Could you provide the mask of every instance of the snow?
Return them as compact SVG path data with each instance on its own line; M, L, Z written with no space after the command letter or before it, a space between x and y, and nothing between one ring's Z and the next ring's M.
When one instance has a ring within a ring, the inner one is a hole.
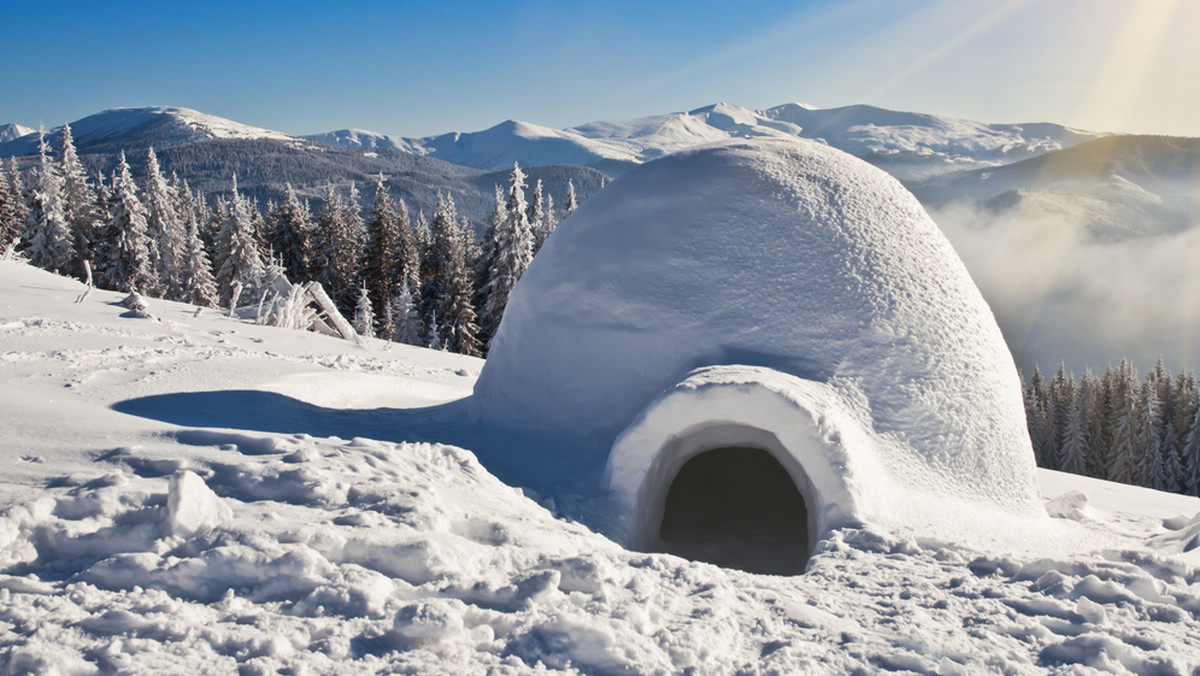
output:
M443 443L471 436L459 399L469 395L482 361L368 339L361 344L248 323L211 311L150 299L152 319L123 317L122 295L98 290L77 304L83 284L14 262L0 262L0 492L0 669L6 673L641 673L864 673L904 669L929 673L1088 673L1075 664L1116 673L1187 673L1200 664L1200 579L1192 559L1200 501L1049 472L1039 473L1047 499L1079 490L1094 508L1089 519L1046 518L1059 527L1055 541L1032 532L1022 554L913 536L872 525L838 527L820 537L804 576L753 575L666 555L631 552L551 508L570 496L544 494L539 502L493 476L503 459ZM979 531L990 530L998 516L977 513ZM173 531L178 521L202 525L192 535Z
M561 224L516 287L474 392L478 418L499 428L535 431L542 454L584 468L609 462L610 485L619 496L617 540L645 548L643 533L658 529L654 504L686 455L721 446L702 439L660 468L657 455L668 441L688 438L707 421L733 423L775 435L801 470L790 471L798 486L811 480L817 531L852 523L908 525L915 531L944 521L947 497L1027 516L1041 513L1016 370L991 313L950 245L913 196L881 170L819 143L793 139L745 139L706 146L648 163L612 183Z

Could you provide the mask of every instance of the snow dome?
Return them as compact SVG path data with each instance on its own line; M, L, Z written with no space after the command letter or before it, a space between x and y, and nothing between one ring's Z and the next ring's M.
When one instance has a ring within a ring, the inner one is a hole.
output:
M605 480L621 512L616 535L628 545L769 572L798 572L821 532L855 522L932 523L968 504L1020 516L1042 515L1017 374L994 318L951 246L912 195L882 170L816 142L787 139L743 139L681 152L635 168L591 198L557 229L515 289L474 392L475 412L486 424L536 434L548 462L606 463Z

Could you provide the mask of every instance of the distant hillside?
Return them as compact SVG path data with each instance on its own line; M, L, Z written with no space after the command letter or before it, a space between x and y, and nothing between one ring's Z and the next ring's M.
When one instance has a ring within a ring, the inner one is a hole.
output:
M494 174L390 148L339 148L183 109L163 107L109 110L71 123L72 134L81 158L90 171L112 172L120 152L124 151L136 177L143 173L147 147L154 147L165 173L176 173L194 189L209 195L228 193L236 173L240 191L264 203L281 198L285 183L290 183L303 195L316 198L328 182L343 188L355 181L363 195L362 206L368 209L377 175L384 175L393 197L403 198L414 214L420 209L431 215L438 191L453 195L460 214L478 226L484 222L493 205L493 185L507 181L507 174ZM599 189L606 177L593 169L575 166L527 167L530 189L539 177L559 205L565 200L567 180L573 181L581 200ZM26 167L37 151L37 134L0 144L0 156L15 154ZM52 146L60 144L61 128L47 134Z
M1108 136L1006 166L970 171L931 180L914 191L928 205L938 206L967 199L998 213L1025 205L1069 214L1099 238L1175 233L1193 226L1200 218L1200 139L1154 136Z

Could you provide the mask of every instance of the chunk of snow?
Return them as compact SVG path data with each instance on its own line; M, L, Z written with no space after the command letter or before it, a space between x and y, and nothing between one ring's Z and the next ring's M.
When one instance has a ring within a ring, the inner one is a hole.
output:
M188 470L182 470L170 476L167 507L167 527L171 535L188 538L207 532L219 526L232 516L232 510L223 500L212 491L200 476Z

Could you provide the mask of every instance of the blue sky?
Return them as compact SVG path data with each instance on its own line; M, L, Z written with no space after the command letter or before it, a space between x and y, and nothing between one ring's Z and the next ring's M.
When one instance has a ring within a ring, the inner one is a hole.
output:
M6 3L0 121L52 126L117 106L176 105L298 135L350 127L408 136L480 130L510 117L552 127L683 110L723 101L758 109L794 100L825 107L860 103L995 122L1052 121L1091 129L1200 136L1200 1L1176 0L844 0L833 2L708 1L480 2L160 2Z

